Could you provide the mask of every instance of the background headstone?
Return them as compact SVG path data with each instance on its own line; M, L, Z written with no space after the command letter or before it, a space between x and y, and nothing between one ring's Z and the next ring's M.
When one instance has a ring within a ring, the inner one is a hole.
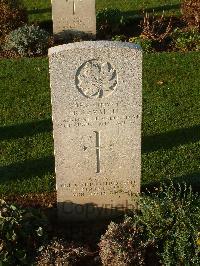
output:
M128 43L100 41L98 42L86 42L76 43L54 47L49 50L50 66L50 75L52 98L53 123L56 170L57 193L59 216L64 219L80 220L111 216L133 207L132 202L133 194L140 192L141 160L141 126L142 104L142 51L138 47Z
M53 28L53 32L56 39L65 39L69 38L73 36L85 36L85 35L89 37L94 38L96 34L96 19L95 0L52 0L52 10Z

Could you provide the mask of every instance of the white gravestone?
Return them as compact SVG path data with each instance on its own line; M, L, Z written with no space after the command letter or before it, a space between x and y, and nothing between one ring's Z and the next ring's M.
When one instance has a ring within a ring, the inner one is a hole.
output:
M52 11L53 27L53 31L55 38L60 39L64 39L68 38L72 36L80 36L80 37L85 35L94 38L96 34L96 17L95 4L95 0L52 0Z
M142 52L140 48L130 43L100 41L96 42L86 42L76 43L54 47L49 50L51 91L52 99L53 124L56 170L57 195L59 216L61 219L78 220L92 219L98 217L109 217L132 208L133 195L139 193L140 189L141 167L141 127L142 105Z

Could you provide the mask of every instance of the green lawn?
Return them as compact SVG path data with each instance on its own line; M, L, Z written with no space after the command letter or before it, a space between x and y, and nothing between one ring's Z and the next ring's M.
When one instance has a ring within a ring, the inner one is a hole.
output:
M200 95L199 91L200 75L200 53L192 52L187 54L175 53L148 54L144 56L143 91L143 133L142 156L142 184L146 186L158 181L170 178L187 181L200 188L200 130L199 103ZM0 151L1 155L0 194L51 191L55 189L55 183L51 113L50 95L48 69L48 62L47 58L24 59L15 60L1 60L0 65L0 87L2 88L0 97L1 111L1 129L0 134L1 142Z
M117 8L121 10L122 11L128 12L135 11L140 11L144 9L150 10L154 9L154 10L159 12L165 10L171 13L173 12L177 12L180 6L180 0L132 0L96 0L97 11L106 7L111 8Z
M167 14L171 15L180 13L179 9L181 0L148 0L144 1L138 0L96 0L96 7L97 11L106 7L111 8L117 8L124 12L128 15L133 15L145 9L148 11L152 11L154 9L156 13L159 13L165 10ZM42 22L51 20L51 1L49 0L23 0L24 4L28 10L29 14L29 18L30 22L35 21Z
M0 176L0 193L24 192L33 191L31 192L52 190L54 187L52 178L54 169L53 162L53 153L51 116L50 93L49 87L48 66L47 59L23 59L19 60L2 60L0 64L1 66L1 75L0 87L4 89L1 92L1 119L1 123L4 127L1 130L1 165L3 165Z
M199 102L200 96L199 83L200 85L200 53L191 52L186 54L178 53L167 53L146 55L144 59L143 103L143 184L166 178L172 178L176 180L183 180L200 187L200 115L199 117L200 106Z

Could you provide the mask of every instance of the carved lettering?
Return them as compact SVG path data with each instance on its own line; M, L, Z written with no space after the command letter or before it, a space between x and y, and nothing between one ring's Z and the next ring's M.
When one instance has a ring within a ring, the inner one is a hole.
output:
M74 184L70 183L66 184L61 184L60 187L66 191L71 192L74 197L80 197L88 195L93 196L108 195L119 193L123 188L124 193L129 194L127 195L133 196L132 190L135 183L134 181L118 182L120 181L97 181L95 182L86 183Z

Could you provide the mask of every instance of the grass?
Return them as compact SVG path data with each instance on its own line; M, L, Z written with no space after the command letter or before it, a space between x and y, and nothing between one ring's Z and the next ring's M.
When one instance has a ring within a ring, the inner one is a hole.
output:
M1 123L4 127L1 130L1 164L3 167L1 170L0 193L33 192L39 192L53 190L53 173L54 169L53 162L53 152L51 116L50 93L49 87L48 66L47 59L22 59L18 60L1 60L1 87L4 88L1 92Z
M51 0L33 0L35 1L29 0L22 0L24 4L25 7L27 8L29 16L29 21L32 22L37 22L48 21L52 19L51 12Z
M200 153L200 129L199 106L199 100L200 94L199 89L200 65L199 61L200 57L200 53L191 52L186 54L178 53L167 53L146 55L144 63L143 120L143 184L149 184L150 180L153 182L170 178L180 181L185 181L195 186L200 188L200 184L199 180L200 174L200 167L199 163Z
M138 0L96 0L96 10L99 11L99 10L107 7L108 8L117 8L122 11L126 14L129 15L133 15L144 10L151 11L154 9L156 13L161 13L164 9L166 12L166 14L170 15L177 14L175 15L180 14L180 10L179 9L181 0L142 0L144 1ZM29 16L29 21L32 22L41 22L50 21L51 19L51 1L49 0L23 0L23 2L25 6L28 10Z
M142 0L144 1L138 0L133 1L129 0L97 0L96 2L97 10L99 10L105 8L105 7L110 8L117 8L122 11L130 13L132 12L135 13L135 11L141 11L144 9L151 11L152 11L153 8L155 11L161 12L164 10L169 13L172 14L174 11L175 13L179 12L180 2L180 0Z
M185 54L175 53L150 54L144 56L143 93L143 134L142 157L142 183L144 187L160 181L171 178L177 180L188 181L196 187L200 187L199 179L200 175L199 159L200 155L200 122L198 108L199 108L200 54L195 52ZM0 70L0 85L3 89L0 96L1 110L1 149L0 194L22 193L51 191L55 189L52 128L51 121L51 111L48 66L48 58L25 58L16 60L2 60Z

